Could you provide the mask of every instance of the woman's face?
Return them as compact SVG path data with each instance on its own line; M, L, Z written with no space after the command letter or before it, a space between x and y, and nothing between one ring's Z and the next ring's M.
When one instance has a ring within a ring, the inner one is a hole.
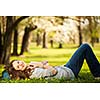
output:
M25 70L26 66L26 63L23 61L22 61L17 60L13 62L12 65L13 66L15 70L21 70L21 71Z

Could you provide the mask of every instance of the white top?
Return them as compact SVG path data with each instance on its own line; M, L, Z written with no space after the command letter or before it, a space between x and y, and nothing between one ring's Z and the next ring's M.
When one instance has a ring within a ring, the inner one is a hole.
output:
M39 68L34 68L36 69L32 72L32 76L31 74L30 79L35 78L42 78L40 77L47 78L55 78L59 79L63 78L68 79L74 79L75 78L74 74L71 69L63 66L56 66L54 67L57 71L57 74L55 75L52 74L52 69L51 68L47 69Z
M56 68L58 72L54 77L55 78L59 79L63 78L68 79L74 79L75 77L75 76L71 69L67 67L61 66L56 66L58 67L54 67Z

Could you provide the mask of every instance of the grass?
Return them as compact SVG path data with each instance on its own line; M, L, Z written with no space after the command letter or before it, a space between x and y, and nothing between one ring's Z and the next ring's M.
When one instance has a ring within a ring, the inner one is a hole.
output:
M65 45L64 48L60 49L56 48L53 48L53 49L49 47L48 49L41 49L41 47L35 47L34 43L33 45L32 43L30 47L30 52L28 53L24 53L24 55L23 56L15 57L17 56L13 56L12 55L11 60L16 59L26 61L24 62L29 63L31 61L39 61L48 60L50 64L50 65L54 66L61 65L65 64L70 58L77 48L76 46L78 45ZM99 83L100 81L100 80L94 79L94 78L90 72L88 67L85 61L84 63L80 73L79 74L79 78L74 80L57 79L48 80L42 79L44 78L38 79L34 79L18 80L0 80L1 83ZM94 51L96 55L98 60L100 61L100 44L96 44L95 47L96 48L93 48ZM1 65L0 72L1 74L2 72L4 69L3 70L3 65Z

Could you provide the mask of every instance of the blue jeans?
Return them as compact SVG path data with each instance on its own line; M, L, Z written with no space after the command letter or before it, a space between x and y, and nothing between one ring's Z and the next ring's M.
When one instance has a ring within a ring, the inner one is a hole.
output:
M73 72L76 78L77 76L78 78L78 73L79 73L82 67L84 60L85 58L90 70L94 77L100 77L100 66L99 62L96 57L91 48L88 44L82 44L73 55L69 61L67 61L69 62L64 65L69 68L73 71Z

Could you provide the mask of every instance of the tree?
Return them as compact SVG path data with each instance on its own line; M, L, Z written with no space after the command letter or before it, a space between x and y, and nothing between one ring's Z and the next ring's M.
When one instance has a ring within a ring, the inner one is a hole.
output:
M53 48L53 39L51 37L50 42L51 48Z
M5 16L1 16L0 19L0 64L1 62L1 61L3 49L4 36L4 34L6 30L5 27L6 29L6 17Z
M0 58L0 63L3 64L8 64L10 59L11 51L11 45L12 41L13 31L20 22L21 21L29 16L25 16L19 17L14 23L14 16L7 16L6 19L7 19L6 22L6 30L4 34L2 35L4 35L2 41L2 48L0 50L1 55L0 53L1 57Z
M18 56L18 51L17 53L18 49L18 29L17 26L14 30L14 34L13 45L13 51L12 55Z
M79 21L78 22L78 26L77 26L79 34L79 47L82 43L82 39L81 26L81 16L77 16L77 17Z
M43 43L42 47L45 48L47 48L47 44L46 41L47 43L46 38L46 32L44 30L43 37Z
M41 43L41 38L39 33L37 33L36 42L36 43L38 47Z
M1 22L0 24L0 58L2 56L3 47L2 42L2 38L1 27ZM0 59L0 60L1 60L2 59Z
M68 20L70 19L71 20L75 23L76 23L77 31L78 29L79 39L79 47L82 43L82 36L81 27L81 23L84 21L81 21L82 17L83 16L59 16L55 17L57 18L56 24L57 23L61 25L63 25L63 23L65 19ZM61 44L60 42L59 47L62 47L62 43ZM69 22L68 24L70 24Z
M50 16L52 17L44 16L46 17L42 16L40 17L38 17L34 18L34 24L36 24L37 25L40 32L38 33L42 34L43 32L42 39L42 48L47 48L47 39L49 38L47 38L49 31L52 31L52 24L53 26L52 18L54 17ZM41 41L37 41L37 45L39 42Z
M11 27L12 27L13 21L13 17L11 16L7 16L7 21L6 28L6 32L4 38L4 42L3 49L2 56L1 60L3 64L7 64L9 60L11 49L12 35L13 35Z
M33 27L30 23L30 25L26 26L24 32L24 36L23 37L21 50L20 55L24 55L22 54L26 51L24 50L27 50L28 44L29 46L28 42L30 35L31 31L35 30L37 27L38 26L33 25Z
M14 28L14 32L13 45L13 51L12 55L13 55L17 56L18 54L17 50L18 52L17 48L18 50L18 26L16 26L15 30ZM14 16L14 22L16 20L16 16Z
M97 39L96 36L96 34L98 30L97 28L98 24L100 24L99 20L100 22L100 17L98 16L86 16L87 20L88 18L89 24L89 30L91 34L91 43L93 47L94 45L95 39Z

